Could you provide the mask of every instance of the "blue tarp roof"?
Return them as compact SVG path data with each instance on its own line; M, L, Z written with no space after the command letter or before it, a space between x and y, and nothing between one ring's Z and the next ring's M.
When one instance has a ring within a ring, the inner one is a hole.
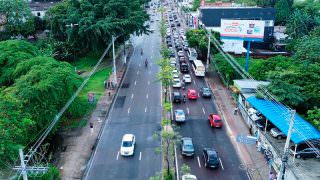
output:
M286 134L288 133L289 125L291 117L291 113L288 108L287 108L281 104L276 103L268 100L256 98L255 96L250 96L252 97L247 98L247 100L254 108L260 112L270 121L284 133ZM297 114L295 114L295 118L293 127L293 131L291 135L291 142L292 140L295 144L299 144L302 143L306 140L315 140L320 139L320 132L314 127L309 123Z

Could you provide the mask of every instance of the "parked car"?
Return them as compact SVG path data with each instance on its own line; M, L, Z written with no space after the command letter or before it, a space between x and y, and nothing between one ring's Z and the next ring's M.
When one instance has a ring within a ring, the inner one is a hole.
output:
M255 121L256 126L262 130L265 130L266 122L266 120L264 119L260 120ZM273 128L276 127L269 121L268 121L266 130L269 131Z
M181 139L181 149L182 155L187 156L193 156L195 152L194 146L192 140L192 138L188 137L184 137L182 138Z
M175 112L175 121L178 122L185 122L185 120L186 120L184 111L181 109L176 109Z
M196 176L191 174L186 174L182 176L182 180L197 180Z
M198 97L198 95L195 89L188 89L187 93L188 99L192 100L196 100Z
M200 89L200 93L202 97L207 98L211 98L212 94L210 89L207 87L203 87Z
M175 67L176 65L176 60L170 60L170 66Z
M186 83L191 83L192 82L191 77L189 74L185 74L184 76L183 74L183 81Z
M120 151L120 154L123 156L130 156L134 155L135 143L135 136L132 134L125 134L122 139Z
M173 102L178 103L180 103L182 101L182 97L180 92L173 92L173 97L172 95Z
M220 166L218 153L215 149L211 148L205 148L203 149L203 153L204 163L205 167L218 168Z
M281 131L277 128L275 128L277 127L273 128L270 130L270 134L274 137L278 139L286 138L286 134Z
M208 116L208 120L211 127L221 128L222 126L222 121L219 115L215 114L209 114Z
M299 159L300 158L315 158L319 159L320 157L320 149L317 147L313 148L307 147L309 148L300 149L296 150L296 153L295 151L295 147L293 145L290 149L290 154L294 156Z

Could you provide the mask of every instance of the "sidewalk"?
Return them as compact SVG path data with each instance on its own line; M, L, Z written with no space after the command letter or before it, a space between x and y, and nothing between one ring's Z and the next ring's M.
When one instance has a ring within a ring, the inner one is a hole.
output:
M64 139L63 144L65 151L60 153L59 162L57 166L60 171L60 175L62 180L67 180L82 179L82 177L92 153L94 150L97 143L97 137L99 136L99 132L104 123L109 112L109 108L113 102L114 96L117 92L117 88L113 89L106 89L103 96L102 95L97 103L95 110L92 113L88 122L86 126L82 128L67 132L61 133ZM127 65L122 62L123 54L120 53L120 55L117 59L117 78L119 85L126 70ZM132 51L129 50L127 54L128 60ZM108 80L112 81L112 76L110 76ZM100 83L103 85L103 82Z
M258 152L257 151L256 145L252 145L242 144L236 141L236 135L249 135L249 128L248 128L239 112L237 115L234 115L234 110L236 106L235 102L232 98L231 91L224 86L221 81L217 73L215 72L209 72L209 78L205 77L206 81L211 88L214 96L214 100L218 107L218 110L226 122L227 132L240 158L242 163L239 168L246 170L251 179L258 180L267 179L269 175L269 167L262 153Z

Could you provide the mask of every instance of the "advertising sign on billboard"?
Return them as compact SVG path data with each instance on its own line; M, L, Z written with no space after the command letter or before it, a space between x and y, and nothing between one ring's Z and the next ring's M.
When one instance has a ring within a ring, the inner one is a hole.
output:
M263 41L264 35L264 31L265 23L264 21L252 20L228 20L222 19L221 22L221 29L220 33L221 39L236 39L248 41Z

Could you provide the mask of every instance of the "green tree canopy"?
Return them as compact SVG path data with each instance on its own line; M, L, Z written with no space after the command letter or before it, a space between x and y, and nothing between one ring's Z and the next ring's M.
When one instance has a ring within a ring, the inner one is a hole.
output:
M52 58L39 56L24 62L19 63L16 73L19 75L12 87L7 88L7 91L14 94L19 99L23 102L24 111L30 113L36 122L37 127L42 128L46 126L72 95L80 84L82 80L74 71L73 67L69 64L65 62L58 62ZM76 102L75 101L74 106L81 105ZM80 107L77 108L84 109Z
M285 25L289 18L292 12L292 4L289 4L288 0L280 0L278 1L277 1L275 5L276 11L276 24Z
M296 52L294 58L298 61L306 63L320 63L320 37L318 36L305 36L299 40L295 47Z
M127 36L133 33L141 34L147 32L147 25L143 24L148 18L147 13L142 9L141 2L137 0L128 1L124 0L96 0L92 1L66 1L50 9L47 14L47 19L55 36L67 41L74 46L82 48L97 49L102 46L103 48L111 39L111 35L128 37ZM78 24L78 26L70 27L65 26L72 24Z
M0 42L0 86L8 86L12 84L13 84L14 79L13 74L18 63L25 61L37 55L39 52L31 43L21 40L7 40L9 41L4 41Z
M6 17L7 23L3 26L5 27L5 31L0 33L0 40L5 40L10 39L11 36L16 36L21 35L25 37L29 35L35 34L34 17L31 13L31 11L27 2L28 1L22 0L1 0L0 3L0 12L4 14Z
M23 147L27 143L34 132L34 128L35 122L31 119L31 115L23 111L23 105L21 101L9 93L4 93L1 89L0 94L0 110L1 108L0 115L0 161L8 162L13 163L16 159L18 155L18 149Z

